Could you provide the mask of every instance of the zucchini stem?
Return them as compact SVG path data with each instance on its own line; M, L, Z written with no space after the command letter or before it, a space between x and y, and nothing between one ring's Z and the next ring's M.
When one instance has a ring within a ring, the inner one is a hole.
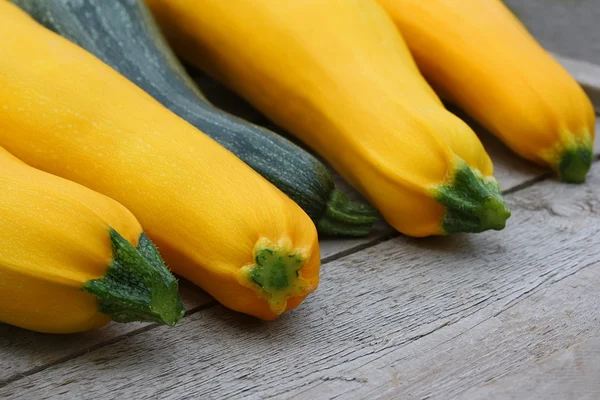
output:
M591 167L593 156L593 151L592 146L585 145L581 145L576 147L566 149L562 154L559 161L557 171L560 180L570 183L583 183Z
M310 256L306 250L293 248L291 240L287 238L282 239L276 244L263 237L256 244L254 250L254 262L241 268L238 277L240 284L253 290L259 297L267 302L271 311L278 316L287 309L287 300L292 297L303 296L313 291L316 287L301 276L301 270Z
M445 234L464 232L476 233L491 229L500 230L504 228L507 220L511 214L501 195L497 181L492 177L484 177L480 172L469 167L464 161L460 160L454 174L451 182L440 186L435 189L435 199L446 208L442 226Z
M583 183L591 167L594 153L594 136L593 132L586 129L582 132L572 132L568 130L561 131L561 140L557 141L553 146L539 153L540 158L556 172L560 180L569 183Z
M327 204L325 214L315 223L320 234L335 236L349 236L360 237L368 235L372 226L379 217L378 211L366 204L350 201L340 190L334 189Z
M154 244L142 232L137 249L135 248L111 227L109 231L113 250L113 260L105 276L99 279L88 281L82 289L94 295L99 299L99 312L108 315L116 322L154 322L173 326L183 317L184 307L178 292L178 285L177 281L164 264Z

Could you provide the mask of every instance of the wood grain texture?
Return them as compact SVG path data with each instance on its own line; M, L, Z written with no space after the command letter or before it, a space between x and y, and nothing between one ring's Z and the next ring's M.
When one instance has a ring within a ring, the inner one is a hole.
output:
M548 180L508 196L516 223L509 224L505 231L418 240L399 237L324 265L321 289L298 309L271 323L260 322L215 306L189 316L176 329L156 328L98 349L0 388L1 398L69 398L221 398L225 397L270 398L331 398L335 396L372 398L377 395L422 395L445 398L510 372L584 338L600 335L596 290L600 277L600 165L595 165L589 183L575 187Z
M520 399L541 400L555 399L568 400L595 400L600 399L600 338L593 338L562 351L554 356L529 366L527 370L490 383L480 388L465 392L460 398L471 400L516 400Z
M552 272L541 278L546 280L510 303L493 305L487 310L446 329L441 330L426 341L407 348L399 360L394 362L392 379L366 395L386 399L428 397L432 399L471 398L465 391L510 374L527 372L535 362L572 345L600 333L600 309L597 305L597 288L600 283L600 267L597 261L589 265L583 263L574 270ZM530 399L525 395L519 398Z
M324 382L307 391L297 393L299 398L324 399L323 393L336 392L350 398L433 398L446 399L493 379L527 368L528 364L589 337L600 334L600 308L598 304L597 288L600 283L600 238L596 237L600 229L600 165L595 164L593 171L594 175L585 186L576 187L548 181L509 196L514 212L522 227L509 226L506 231L517 243L499 243L500 248L494 261L482 260L490 281L481 283L488 291L479 301L466 301L462 308L469 307L471 312L457 319L455 315L441 318L431 331L413 341L405 341L403 334L390 334L391 350L371 360L362 359L342 365L329 373L335 376L359 378L362 382L351 387L341 386L339 382ZM476 286L460 284L448 302L481 293Z

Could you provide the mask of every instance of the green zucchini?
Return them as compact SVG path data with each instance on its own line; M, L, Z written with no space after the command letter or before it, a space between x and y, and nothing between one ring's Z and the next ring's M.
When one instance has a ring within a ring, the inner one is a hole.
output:
M366 236L377 217L376 211L368 205L350 201L336 188L328 168L309 153L279 135L226 113L210 104L196 87L167 45L145 5L142 0L11 0L45 26L84 48L112 67L144 90L169 109L221 144L290 197L312 218L321 234L349 236Z

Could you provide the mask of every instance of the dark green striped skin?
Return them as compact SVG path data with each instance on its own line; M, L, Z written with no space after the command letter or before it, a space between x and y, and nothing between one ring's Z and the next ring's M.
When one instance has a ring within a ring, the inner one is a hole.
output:
M315 222L321 234L359 236L367 235L378 214L367 205L350 202L337 191L329 171L322 163L310 154L281 136L226 113L209 104L195 86L166 43L142 0L11 0L45 26L84 48L115 69L172 111L218 142L281 190L299 205Z

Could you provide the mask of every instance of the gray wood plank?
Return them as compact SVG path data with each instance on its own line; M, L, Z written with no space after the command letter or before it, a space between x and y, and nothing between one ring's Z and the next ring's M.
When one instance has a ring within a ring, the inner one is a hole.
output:
M516 216L524 227L522 232L510 232L514 226L508 227L507 232L520 242L514 250L502 243L496 257L501 261L488 263L486 269L492 269L488 282L481 282L488 289L480 304L472 301L471 312L462 318L442 316L436 325L415 340L406 341L403 334L388 334L391 350L371 359L360 358L328 372L334 376L359 377L363 382L352 387L334 381L322 383L309 390L297 393L299 398L324 399L323 393L334 392L352 398L433 398L446 399L493 379L527 368L529 364L582 340L600 334L600 309L598 302L597 288L600 283L600 252L595 249L600 243L600 238L594 238L600 230L600 165L595 164L593 177L583 188L548 181L509 196ZM473 296L473 289L460 286L456 288L456 297ZM510 282L496 269L496 265L515 270ZM510 291L499 296L497 285L505 286Z
M490 383L480 388L465 392L460 398L472 400L518 399L543 400L553 399L570 400L595 400L600 399L600 338L593 338L562 351L554 356L539 362L530 366L524 371Z
M468 331L461 331L460 326L442 330L425 343L407 350L400 361L395 363L396 373L406 378L383 398L395 398L399 396L441 398L471 398L466 390L509 374L527 372L537 361L583 340L598 335L599 330L600 310L597 306L597 286L600 282L600 269L597 262L573 273L550 278L547 287L527 293L524 301L492 309L490 313L474 316L460 325ZM410 351L414 354L419 349L423 349L425 354L410 358ZM376 391L368 394L374 396L386 387L381 385Z
M386 382L382 382L373 390L349 394L355 397L364 397L384 399L409 398L451 399L470 399L468 390L509 374L526 373L536 362L586 339L597 336L600 331L600 309L597 305L597 288L600 283L600 265L596 263L562 274L547 277L547 283L524 294L522 298L508 304L499 304L436 332L402 351L379 360L381 364L397 359L384 371L394 372ZM519 396L524 400L532 397ZM367 367L378 368L375 364Z
M508 196L516 223L509 224L505 231L418 240L399 237L326 264L321 287L302 307L268 324L214 306L189 316L174 330L161 327L135 335L6 385L0 389L2 398L69 398L219 398L230 396L253 398L281 397L328 398L338 395L372 398L379 390L412 388L411 393L459 394L463 384L483 384L487 378L512 371L526 361L545 356L566 345L600 334L596 289L600 279L600 165L595 165L588 184L577 186L546 181Z

